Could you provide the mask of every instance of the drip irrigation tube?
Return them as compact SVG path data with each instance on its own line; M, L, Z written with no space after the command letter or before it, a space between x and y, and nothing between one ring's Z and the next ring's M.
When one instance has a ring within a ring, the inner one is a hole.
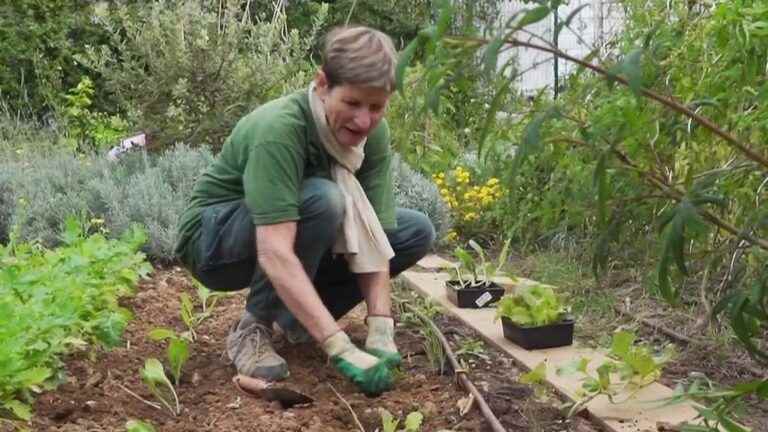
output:
M440 341L444 349L445 353L458 380L464 389L468 391L474 397L478 407L494 432L506 432L506 430L492 411L478 390L467 376L467 371L460 366L446 338L432 320L416 308L406 303L405 306L412 312L418 316L431 327Z

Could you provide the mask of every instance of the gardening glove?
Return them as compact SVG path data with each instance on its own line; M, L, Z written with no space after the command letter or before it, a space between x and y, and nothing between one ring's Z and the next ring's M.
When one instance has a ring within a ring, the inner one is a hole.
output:
M401 364L401 357L394 342L394 321L392 317L384 316L369 316L366 320L368 327L368 334L364 349L369 353L385 361L388 367L395 367Z
M389 369L384 361L357 348L351 341L346 333L339 331L322 342L322 347L338 371L353 382L362 392L368 395L378 395L392 388L393 380Z

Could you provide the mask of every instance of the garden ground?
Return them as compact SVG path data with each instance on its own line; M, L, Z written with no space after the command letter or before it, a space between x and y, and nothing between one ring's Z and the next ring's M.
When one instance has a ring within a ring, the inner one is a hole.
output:
M382 428L378 408L384 408L401 418L413 411L420 411L424 416L423 431L489 431L483 417L474 409L463 417L459 416L458 401L466 396L449 374L438 375L429 365L421 337L417 330L403 325L398 326L397 339L405 359L394 390L376 398L369 398L359 393L327 364L323 353L313 344L291 346L278 342L278 350L289 362L292 374L284 384L314 398L314 404L283 410L276 402L268 402L242 394L230 383L235 370L228 363L224 349L224 341L229 327L241 313L244 296L234 295L219 302L212 317L204 322L178 390L183 412L177 418L138 399L153 399L140 380L138 372L147 357L164 358L164 345L149 340L146 335L154 327L184 328L178 314L178 295L185 290L192 292L192 284L180 268L158 269L150 280L143 281L136 296L124 303L136 313L125 333L125 346L103 353L80 353L67 360L68 380L55 391L42 395L36 402L33 429L39 431L123 431L127 419L139 419L150 422L160 431L343 431L358 430L351 413L333 391L331 385L350 404L367 432ZM531 387L517 383L516 379L521 372L508 357L488 347L480 351L484 358L476 357L469 376L481 390L495 413L509 431L569 431L588 432L600 430L589 421L580 417L565 421L558 407L561 402L551 396L537 394ZM470 330L450 318L440 317L437 323L454 343L472 335ZM360 344L366 332L359 311L344 321L350 336Z

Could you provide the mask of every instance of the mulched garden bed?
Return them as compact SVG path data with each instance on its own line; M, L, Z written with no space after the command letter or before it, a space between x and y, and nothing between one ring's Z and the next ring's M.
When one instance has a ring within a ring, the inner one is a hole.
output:
M314 403L284 410L276 403L244 395L233 387L231 379L235 372L225 356L225 338L229 328L242 311L245 296L238 294L221 300L210 318L203 323L178 391L183 411L178 417L154 408L138 399L152 400L152 396L141 382L138 372L147 357L164 358L164 345L148 340L147 332L156 327L184 328L179 316L179 294L184 290L192 293L192 285L183 271L178 268L156 270L152 278L141 283L137 295L124 303L136 314L125 332L125 345L108 352L82 352L71 357L67 362L68 380L56 390L41 395L36 402L32 429L39 431L124 431L127 419L139 419L150 422L160 431L359 431L348 408L334 393L331 386L350 404L367 432L382 428L378 408L385 408L400 418L417 409L424 415L423 431L485 431L490 429L476 408L461 418L457 404L465 395L451 375L439 375L430 367L424 351L423 340L417 330L403 325L397 327L397 340L405 359L394 390L376 398L365 397L327 364L325 356L315 344L290 345L278 339L277 350L288 360L291 375L283 384L316 399ZM486 345L484 352L486 357L474 360L469 376L481 390L495 413L509 431L598 431L598 427L584 418L564 419L553 396L541 397L529 387L515 382L521 371L515 367L511 359ZM436 321L454 343L473 332L451 318L441 317ZM365 335L361 311L357 310L342 322L353 339L362 345Z

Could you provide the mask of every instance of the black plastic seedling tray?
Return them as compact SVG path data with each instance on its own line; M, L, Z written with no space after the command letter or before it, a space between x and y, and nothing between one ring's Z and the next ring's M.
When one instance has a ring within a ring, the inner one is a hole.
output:
M477 309L489 306L499 301L505 292L505 289L496 283L492 282L487 285L483 285L471 286L462 288L459 280L450 280L445 282L447 296L451 302L460 308L473 308Z
M561 322L544 326L532 327L521 327L505 317L501 317L504 337L527 350L552 348L571 345L573 343L574 321L572 318L564 318Z

